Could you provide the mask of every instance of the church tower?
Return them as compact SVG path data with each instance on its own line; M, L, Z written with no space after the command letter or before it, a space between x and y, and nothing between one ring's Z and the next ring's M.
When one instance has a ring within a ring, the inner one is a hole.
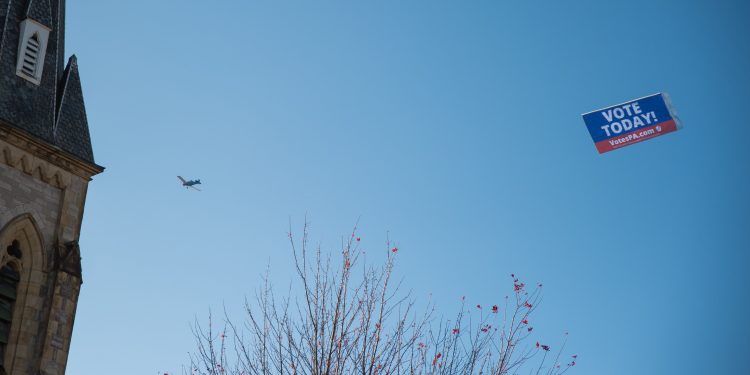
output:
M88 184L93 176L104 170L94 162L76 57L64 61L65 0L0 0L0 375L48 375L65 373L78 297L82 282L80 250L78 244Z

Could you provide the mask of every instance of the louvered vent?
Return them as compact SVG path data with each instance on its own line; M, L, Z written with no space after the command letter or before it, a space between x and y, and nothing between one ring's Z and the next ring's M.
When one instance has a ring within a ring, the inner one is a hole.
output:
M41 44L39 40L38 34L34 34L27 42L25 51L24 52L23 60L21 68L21 71L25 74L30 77L35 77L39 58L40 54L40 50Z
M20 25L20 34L16 67L16 75L36 85L40 85L44 68L45 56L47 50L50 28L31 19L24 19Z

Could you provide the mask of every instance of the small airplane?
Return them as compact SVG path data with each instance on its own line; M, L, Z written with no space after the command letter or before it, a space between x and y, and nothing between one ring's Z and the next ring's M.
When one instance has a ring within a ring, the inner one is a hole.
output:
M191 188L200 191L202 191L193 185L196 185L201 184L201 183L200 179L194 180L186 180L181 176L177 176L178 179L182 182L182 186L186 187L187 190L187 188Z

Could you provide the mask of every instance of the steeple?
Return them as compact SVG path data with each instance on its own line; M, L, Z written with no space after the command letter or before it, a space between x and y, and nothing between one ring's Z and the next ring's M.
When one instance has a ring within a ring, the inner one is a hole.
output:
M64 66L65 0L0 0L0 126L12 127L49 144L85 162L95 165L92 151L82 93L77 61L73 56Z
M91 145L80 78L78 70L77 58L74 54L69 61L62 80L61 85L60 103L58 109L55 126L53 133L60 147L67 150L74 150L76 154L85 160L93 160L93 153Z
M0 0L0 252L5 255L0 256L0 375L64 375L72 340L75 317L82 280L81 253L79 242L88 185L92 178L105 169L94 163L77 59L74 55L64 65L64 0Z

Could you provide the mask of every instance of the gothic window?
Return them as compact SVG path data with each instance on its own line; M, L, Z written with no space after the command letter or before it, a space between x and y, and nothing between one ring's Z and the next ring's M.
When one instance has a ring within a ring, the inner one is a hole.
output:
M17 296L17 289L20 278L20 274L17 269L17 261L20 261L22 254L18 241L13 241L11 245L7 247L6 254L3 254L9 261L0 268L0 373L5 373L5 362L4 364L5 351L9 341L10 332L14 308Z
M38 328L37 317L41 310L37 306L39 301L34 301L35 305L28 306L29 298L30 279L35 279L39 280L44 279L40 265L44 264L42 257L42 239L31 215L23 214L8 222L0 231L0 375L13 375L25 373L19 369L27 364L26 359L35 357L39 355L36 346L25 345L31 340L36 341L40 340L23 334L24 329L33 331Z
M21 71L25 74L30 77L35 77L40 53L40 49L41 45L39 39L39 34L34 34L29 39L26 44L26 48L22 57Z

